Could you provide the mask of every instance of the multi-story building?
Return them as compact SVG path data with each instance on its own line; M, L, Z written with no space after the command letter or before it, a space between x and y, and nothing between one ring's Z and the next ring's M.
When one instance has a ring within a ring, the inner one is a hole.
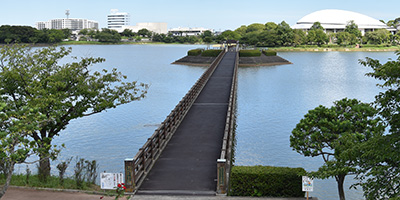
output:
M166 34L168 33L167 23L163 23L163 22L159 23L147 22L142 23L138 23L134 26L129 25L130 23L130 17L129 13L121 12L118 11L118 9L111 9L111 14L107 15L108 22L108 28L111 29L115 30L121 33L122 32L126 29L129 29L133 31L133 32L137 32L142 29L146 29L152 32L156 33L161 34L161 33Z
M118 9L112 9L110 14L107 16L107 20L108 28L111 29L120 29L124 26L128 26L130 23L130 16L128 13L122 12L118 12Z
M36 24L36 28L40 30L45 29L69 29L72 31L78 31L84 29L98 29L98 23L99 22L86 19L70 19L66 18L68 19L54 19L44 22L37 22Z
M180 27L178 28L174 28L169 30L169 33L173 34L175 36L198 36L202 34L206 31L209 31L213 32L213 30L212 29L200 28L184 28Z

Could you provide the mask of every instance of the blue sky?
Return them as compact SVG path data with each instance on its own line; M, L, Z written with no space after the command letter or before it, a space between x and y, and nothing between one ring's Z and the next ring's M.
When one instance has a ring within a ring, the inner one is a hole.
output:
M298 0L294 1L282 0L190 0L183 1L177 0L68 0L61 1L55 0L0 0L0 25L27 25L34 26L36 21L45 21L56 18L65 18L65 10L70 9L70 18L85 18L97 21L99 22L100 27L106 27L106 17L110 12L111 9L118 9L122 12L128 12L131 16L131 24L134 25L138 22L168 22L168 28L185 27L198 27L211 28L217 30L235 29L243 25L248 25L252 23L259 23L274 22L279 23L284 20L292 26L298 20L309 13L323 9L342 9L361 13L377 19L382 19L386 21L400 17L400 0L385 0L379 1L365 0L361 1L357 0L337 0L333 1L313 0Z

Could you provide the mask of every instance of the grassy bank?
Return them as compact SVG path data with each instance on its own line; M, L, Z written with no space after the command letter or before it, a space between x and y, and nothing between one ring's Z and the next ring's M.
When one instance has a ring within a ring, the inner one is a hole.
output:
M65 178L63 184L61 184L60 179L56 176L51 176L47 178L47 181L43 182L40 181L38 175L30 175L28 179L27 176L23 174L19 174L21 175L13 175L10 185L15 186L33 187L38 188L43 188L64 189L74 189L90 191L96 191L100 192L102 191L98 185L85 182L83 183L81 187L78 187L75 180L71 178ZM5 177L2 175L0 175L0 185L3 185L5 182Z

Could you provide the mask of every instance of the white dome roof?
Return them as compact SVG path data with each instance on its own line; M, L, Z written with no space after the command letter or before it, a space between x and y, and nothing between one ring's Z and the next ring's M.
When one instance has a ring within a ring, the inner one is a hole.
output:
M342 28L344 29L348 22L352 20L357 24L360 29L370 29L389 28L383 23L371 17L358 13L350 11L331 9L323 10L314 12L305 16L298 21L296 25L293 26L293 28L304 29L308 29L312 26L314 22L320 22L322 26L326 29L337 29Z

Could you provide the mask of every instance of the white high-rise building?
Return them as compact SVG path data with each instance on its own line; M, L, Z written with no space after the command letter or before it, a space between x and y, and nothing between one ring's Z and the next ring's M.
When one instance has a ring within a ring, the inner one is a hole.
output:
M107 16L107 20L108 28L111 29L120 29L124 26L128 26L130 23L130 15L127 13L123 12L119 12L118 9L112 9L110 14Z
M72 31L78 31L84 29L98 29L98 23L99 22L90 20L84 19L54 19L44 22L37 22L35 27L39 30L46 29L69 29Z

